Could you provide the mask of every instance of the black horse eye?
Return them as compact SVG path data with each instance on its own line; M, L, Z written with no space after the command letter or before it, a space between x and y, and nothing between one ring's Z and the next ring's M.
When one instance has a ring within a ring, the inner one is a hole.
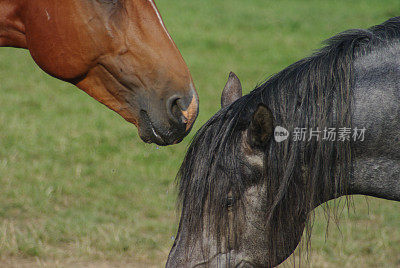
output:
M228 209L229 208L233 207L234 203L234 198L232 197L228 197L226 201L226 205Z

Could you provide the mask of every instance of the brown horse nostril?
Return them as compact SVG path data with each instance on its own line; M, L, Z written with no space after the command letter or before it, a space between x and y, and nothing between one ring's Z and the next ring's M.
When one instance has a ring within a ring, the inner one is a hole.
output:
M176 96L173 96L167 100L167 109L168 117L175 123L184 127L186 124L188 120L183 114L182 112L188 108L186 106L180 97Z

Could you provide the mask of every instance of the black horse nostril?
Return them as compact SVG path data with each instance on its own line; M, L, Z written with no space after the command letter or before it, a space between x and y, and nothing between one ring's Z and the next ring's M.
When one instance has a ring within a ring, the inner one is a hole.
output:
M172 96L174 97L169 98L167 102L167 112L168 114L170 119L177 124L181 125L185 125L187 122L187 118L183 115L182 111L183 111L185 107L182 104L182 99L176 96Z

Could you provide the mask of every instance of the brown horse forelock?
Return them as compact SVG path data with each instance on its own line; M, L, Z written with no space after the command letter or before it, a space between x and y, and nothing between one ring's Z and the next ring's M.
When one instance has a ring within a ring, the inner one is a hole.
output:
M35 61L45 72L57 78L74 84L91 96L119 114L125 119L138 127L140 135L144 141L165 145L178 142L189 132L197 116L198 110L198 97L189 71L179 51L167 31L153 0L66 0L62 1L46 0L29 1L25 0L0 0L0 46L27 48Z

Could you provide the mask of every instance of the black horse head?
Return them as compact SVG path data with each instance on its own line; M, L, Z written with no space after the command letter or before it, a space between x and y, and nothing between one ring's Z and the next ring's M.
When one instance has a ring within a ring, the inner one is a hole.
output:
M178 234L168 260L167 267L273 267L284 261L296 249L305 228L311 230L310 212L317 206L331 199L350 194L365 194L400 201L400 149L398 128L400 124L400 93L397 85L400 81L400 76L395 71L400 69L400 64L391 55L400 55L400 50L392 44L400 42L400 18L395 18L368 30L354 30L345 32L330 39L327 46L313 55L288 67L245 96L241 97L241 85L235 74L231 73L222 96L222 109L209 120L196 134L178 174L180 199L182 212ZM362 140L351 132L351 136L343 137L339 130L354 129L368 128ZM381 79L372 79L375 73L369 72L371 63L383 70ZM336 129L336 139L323 139L324 131ZM382 136L380 126L398 131L391 136ZM297 137L298 130L315 131L313 136ZM378 63L375 53L378 49L383 55ZM387 100L384 106L378 96Z

